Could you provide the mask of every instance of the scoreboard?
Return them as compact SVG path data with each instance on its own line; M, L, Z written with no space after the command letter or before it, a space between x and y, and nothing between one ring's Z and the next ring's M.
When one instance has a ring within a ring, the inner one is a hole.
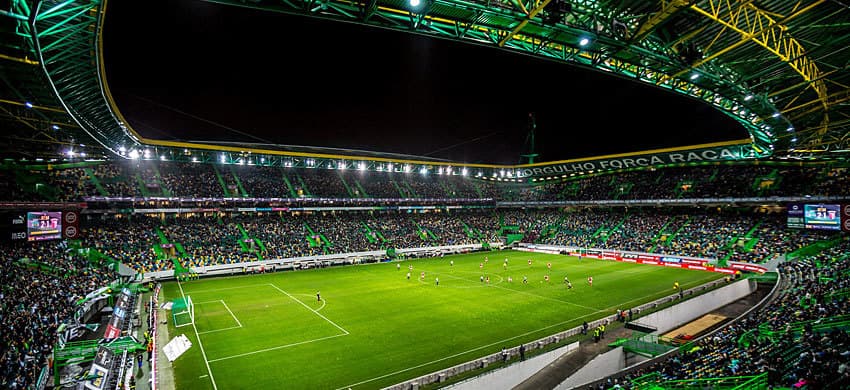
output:
M850 204L808 204L794 203L788 205L787 214L787 226L791 228L824 230L841 230L850 231Z
M27 212L27 241L40 241L57 239L61 238L62 232L62 212L43 212Z
M0 240L25 241L35 242L67 238L79 238L79 212L75 210L65 211L10 211L0 211Z

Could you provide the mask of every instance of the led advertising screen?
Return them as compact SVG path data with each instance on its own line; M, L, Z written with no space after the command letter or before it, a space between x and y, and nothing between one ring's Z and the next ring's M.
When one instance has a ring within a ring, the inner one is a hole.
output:
M58 239L62 237L62 212L27 212L27 237L28 241L38 241Z
M804 212L805 226L808 229L837 230L841 230L841 207L837 204L806 204Z
M801 229L805 228L804 209L804 205L799 203L788 204L787 211L787 228Z

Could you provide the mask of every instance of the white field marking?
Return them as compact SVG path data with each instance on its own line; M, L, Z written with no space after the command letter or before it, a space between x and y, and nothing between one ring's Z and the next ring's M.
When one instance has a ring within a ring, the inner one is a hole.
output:
M323 319L337 328L342 331L346 335L350 334L349 332L326 317L317 311L311 308L307 305L290 294L273 284L268 284L282 293L286 295L293 300L294 300Z
M194 320L192 322L193 329L196 335L201 352L214 390L217 390L217 386L210 368L201 340L200 335L199 336ZM183 290L182 285L178 279L178 286L181 292L181 296L185 299L185 295Z
M255 354L267 352L296 346L320 341L329 339L348 335L348 333L343 334L338 334L315 339L298 342L274 347L264 349L240 354L236 355L219 358L210 360L209 363L212 363L225 360L247 356Z
M204 378L209 376L208 375L204 374L206 375L199 376L199 380L200 379Z
M218 329L198 332L198 334L205 334L212 333L229 330L242 328L242 326L236 326L232 327Z
M223 300L220 300L220 301L231 315L237 323L239 327L242 327L242 325L240 321L238 319Z
M532 296L537 297L542 299L546 299L583 308L596 311L601 309L582 305L554 298L539 295L528 292L522 291L496 285L499 283L489 285L489 287L497 288L518 293ZM458 279L465 280L469 280L463 278L452 276L454 275L447 275L447 276Z
M315 310L316 312L320 311L324 308L326 304L326 300L324 299L322 299L322 303L320 307ZM293 294L291 295L303 296L312 297L312 295L306 294Z
M512 340L519 338L565 324L572 321L579 320L596 315L596 314L610 311L609 307L583 316L564 321L535 330L531 331L515 336L499 341L448 356L407 368L369 379L338 388L337 390L346 390L364 384L412 370L473 352L496 345L503 344ZM631 302L645 299L653 296L656 294L650 294L627 302Z

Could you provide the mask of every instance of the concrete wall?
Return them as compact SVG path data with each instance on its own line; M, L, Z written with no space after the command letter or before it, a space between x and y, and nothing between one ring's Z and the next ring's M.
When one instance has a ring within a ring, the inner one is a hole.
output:
M678 304L640 318L636 322L656 327L659 333L663 333L685 324L714 310L729 304L754 292L757 286L756 282L746 279L737 281L686 301L682 304ZM634 354L625 353L622 348L618 347L595 358L559 385L556 389L571 389L612 375L625 368L639 363L646 359L636 358ZM642 310L652 307L656 303L642 305ZM689 290L687 295L694 293Z
M555 388L557 390L565 390L572 389L582 384L603 378L609 374L625 368L626 354L622 347L617 347L609 352L599 355Z
M662 334L694 320L712 311L744 297L755 291L757 284L753 281L744 279L688 300L682 305L676 305L640 318L637 322L657 328L657 334Z
M495 371L446 387L446 389L461 390L494 389L508 389L516 386L562 356L570 353L578 349L579 343L576 342L557 349Z

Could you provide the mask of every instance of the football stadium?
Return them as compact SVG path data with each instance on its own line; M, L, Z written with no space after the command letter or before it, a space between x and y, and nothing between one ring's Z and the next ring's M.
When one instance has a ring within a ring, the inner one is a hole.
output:
M9 0L0 5L0 230L0 389L174 390L199 389L848 389L850 383L850 4L837 0L196 0L133 2L98 0Z

